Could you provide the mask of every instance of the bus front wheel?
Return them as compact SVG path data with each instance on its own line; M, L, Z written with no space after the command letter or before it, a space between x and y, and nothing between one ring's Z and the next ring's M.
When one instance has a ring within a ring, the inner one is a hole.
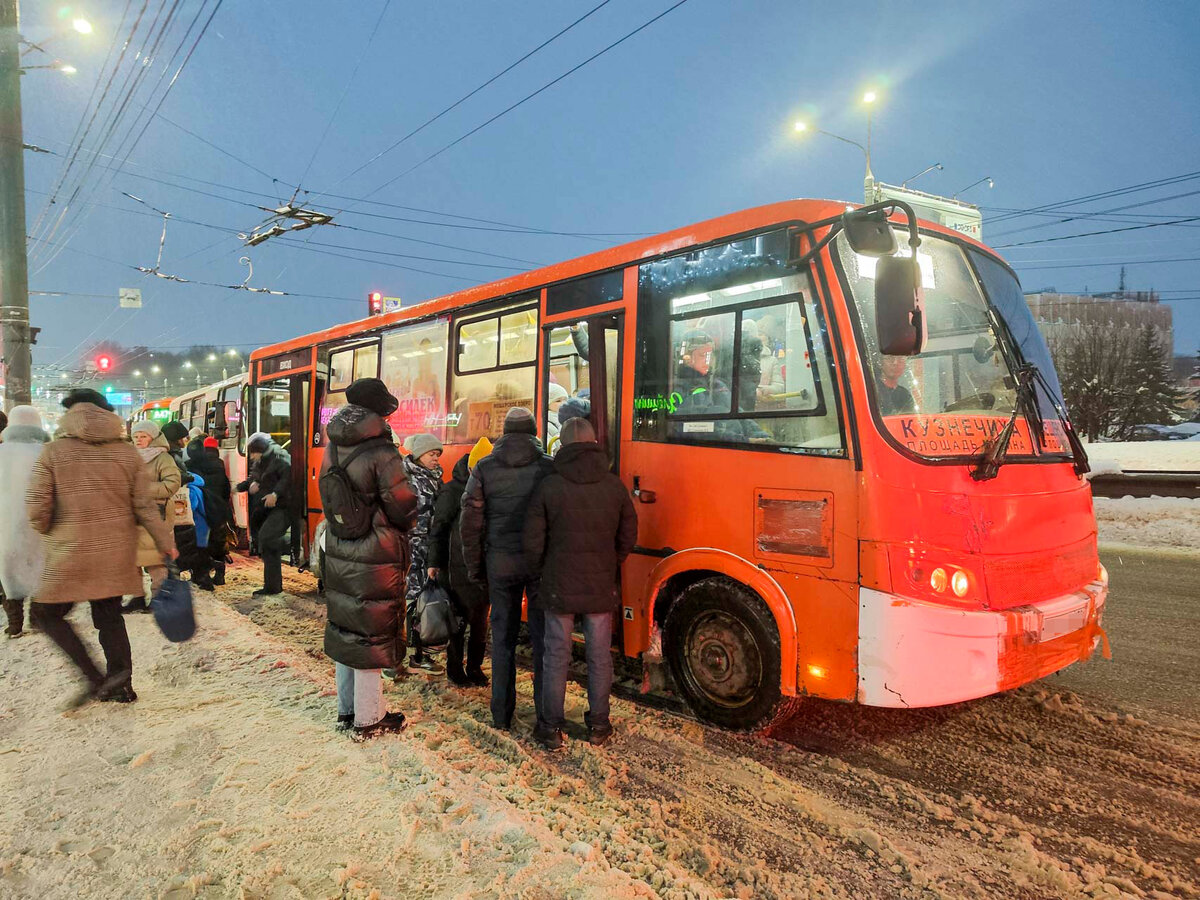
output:
M737 582L721 577L704 579L686 588L668 610L663 631L665 656L676 684L699 719L723 728L740 731L760 731L788 718L798 701L781 694L780 638L772 613L757 594Z

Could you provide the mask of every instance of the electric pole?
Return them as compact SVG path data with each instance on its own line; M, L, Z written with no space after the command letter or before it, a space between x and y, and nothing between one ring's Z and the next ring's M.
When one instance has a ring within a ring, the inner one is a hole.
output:
M5 409L31 403L31 364L25 204L20 50L18 0L0 0L0 327L5 384Z

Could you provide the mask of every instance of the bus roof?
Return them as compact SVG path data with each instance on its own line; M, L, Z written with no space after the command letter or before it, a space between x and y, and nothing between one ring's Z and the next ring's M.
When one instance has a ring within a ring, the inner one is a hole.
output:
M524 292L581 276L628 266L639 261L669 254L693 246L707 244L728 236L758 231L771 225L794 221L821 221L861 205L836 200L796 199L769 204L728 214L569 260L424 301L390 314L364 318L260 348L251 352L252 361L352 336L361 332L457 309L491 299ZM973 239L934 223L921 220L921 227L979 244Z
M240 385L246 381L248 377L248 373L240 373L236 375L217 382L211 383L171 399L168 401L171 405L177 402L183 402L206 394L211 391L215 391L225 387Z
M146 402L139 411L144 412L156 409L167 409L175 398L168 397Z

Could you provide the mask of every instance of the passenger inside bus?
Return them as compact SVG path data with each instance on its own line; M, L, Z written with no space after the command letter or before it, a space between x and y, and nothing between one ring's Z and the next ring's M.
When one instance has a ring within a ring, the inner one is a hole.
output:
M895 415L910 414L916 411L913 395L900 381L907 371L907 358L903 356L882 355L876 383L881 415Z

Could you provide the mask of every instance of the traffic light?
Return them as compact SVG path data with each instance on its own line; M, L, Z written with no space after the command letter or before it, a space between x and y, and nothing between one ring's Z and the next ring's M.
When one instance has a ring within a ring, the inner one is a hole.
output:
M383 297L382 292L374 291L368 293L368 307L370 316L382 315L383 311Z
M113 363L112 357L106 354L102 354L96 358L96 366L99 371L103 372L107 372L111 371Z

